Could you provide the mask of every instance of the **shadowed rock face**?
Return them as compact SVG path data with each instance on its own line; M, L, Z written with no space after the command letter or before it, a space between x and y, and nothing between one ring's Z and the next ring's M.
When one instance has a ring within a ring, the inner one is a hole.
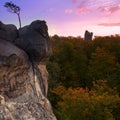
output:
M46 68L46 62L52 53L51 50L50 40L48 35L46 22L38 20L33 22L29 25L22 28L17 32L14 32L13 25L11 25L7 29L6 25L1 22L0 23L0 77L0 120L56 120L56 118L53 113L52 110L51 106L48 99L47 98L47 88L48 90L47 80L48 74ZM6 27L5 31L2 29ZM6 33L9 33L7 37ZM14 35L12 34L10 33L14 33ZM10 40L9 38L10 35Z
M12 42L16 39L18 35L18 31L15 25L9 24L7 25L3 24L0 20L0 38L8 41Z
M44 21L37 20L33 22L28 26L26 26L20 29L19 32L19 38L15 40L15 44L19 47L26 51L29 56L33 61L38 62L44 62L48 59L52 52L51 53L51 49L50 38L49 38L47 30L48 30L47 26L45 21Z

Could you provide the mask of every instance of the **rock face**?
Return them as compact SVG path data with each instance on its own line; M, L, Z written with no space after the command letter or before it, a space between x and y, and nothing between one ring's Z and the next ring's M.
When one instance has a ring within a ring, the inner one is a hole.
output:
M0 23L0 68L1 66L0 73L0 120L56 120L56 118L53 113L49 100L47 98L47 88L48 90L47 80L48 74L46 68L46 63L52 52L51 48L50 41L47 30L47 26L45 22L46 21L42 21L38 20L33 22L29 25L24 27L19 30L18 31L14 25L6 25L1 22Z
M51 54L51 50L50 39L49 39L47 30L48 30L47 26L45 22L46 21L41 21L37 20L33 22L28 26L24 26L26 27L20 29L19 32L20 37L19 38L15 40L15 44L27 52L29 56L33 61L38 62L45 62L45 59L49 58L49 57Z

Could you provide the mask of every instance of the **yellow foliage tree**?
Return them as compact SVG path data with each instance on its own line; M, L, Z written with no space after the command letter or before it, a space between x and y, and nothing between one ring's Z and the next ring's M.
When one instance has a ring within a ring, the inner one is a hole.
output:
M69 88L67 89L63 86L59 86L55 88L54 88L52 92L58 95L61 99L57 104L57 110L55 111L57 116L58 116L59 120L116 120L116 118L120 118L120 115L114 113L116 112L113 112L117 109L119 109L120 102L120 98L118 94L115 89L112 89L107 86L106 81L102 80L100 80L96 82L98 83L93 83L93 89L91 90L80 88Z

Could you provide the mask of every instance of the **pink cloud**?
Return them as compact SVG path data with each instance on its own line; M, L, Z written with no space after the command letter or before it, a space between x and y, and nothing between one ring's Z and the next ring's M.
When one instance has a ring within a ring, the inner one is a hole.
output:
M79 6L77 9L77 13L79 14L88 13L91 11L89 8L83 6Z
M70 14L74 11L71 9L66 9L65 12L66 14Z
M74 4L78 4L77 5L79 4L81 6L85 5L90 1L88 0L72 0L73 5Z
M89 13L91 10L90 10L88 5L87 7L87 3L90 1L88 0L82 0L79 2L79 6L77 8L77 14Z
M120 4L118 5L113 7L109 6L107 6L99 7L98 9L102 12L106 13L111 14L115 12L120 11Z
M80 6L84 6L90 1L88 0L82 0L80 4Z
M77 0L72 0L72 3L76 4L77 2Z
M101 23L97 25L99 25L99 26L112 27L116 26L120 26L120 23Z

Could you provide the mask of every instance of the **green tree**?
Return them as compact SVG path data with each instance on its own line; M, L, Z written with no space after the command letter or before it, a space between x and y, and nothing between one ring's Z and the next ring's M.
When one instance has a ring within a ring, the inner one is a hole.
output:
M7 8L9 12L17 14L19 22L19 25L21 29L21 25L20 12L20 7L11 2L6 2L4 6L5 7Z
M98 80L100 79L104 79L109 81L108 83L112 85L114 85L116 83L115 79L116 81L116 77L117 73L116 75L117 69L117 62L115 56L111 53L103 48L97 47L95 52L93 54L92 52L91 59L89 61L88 70L87 74L88 86L91 87L92 81Z
M80 38L70 37L65 37L53 36L52 39L53 51L53 55L50 60L48 65L50 76L49 83L50 89L49 96L51 101L54 106L54 109L59 120L120 120L120 99L118 94L116 90L120 91L120 38L119 36L115 37L116 36L104 37L98 37L94 39L96 40L90 41L85 41ZM101 79L107 80L107 82L101 81ZM119 88L117 89L113 89L114 87ZM84 88L91 88L89 90Z

